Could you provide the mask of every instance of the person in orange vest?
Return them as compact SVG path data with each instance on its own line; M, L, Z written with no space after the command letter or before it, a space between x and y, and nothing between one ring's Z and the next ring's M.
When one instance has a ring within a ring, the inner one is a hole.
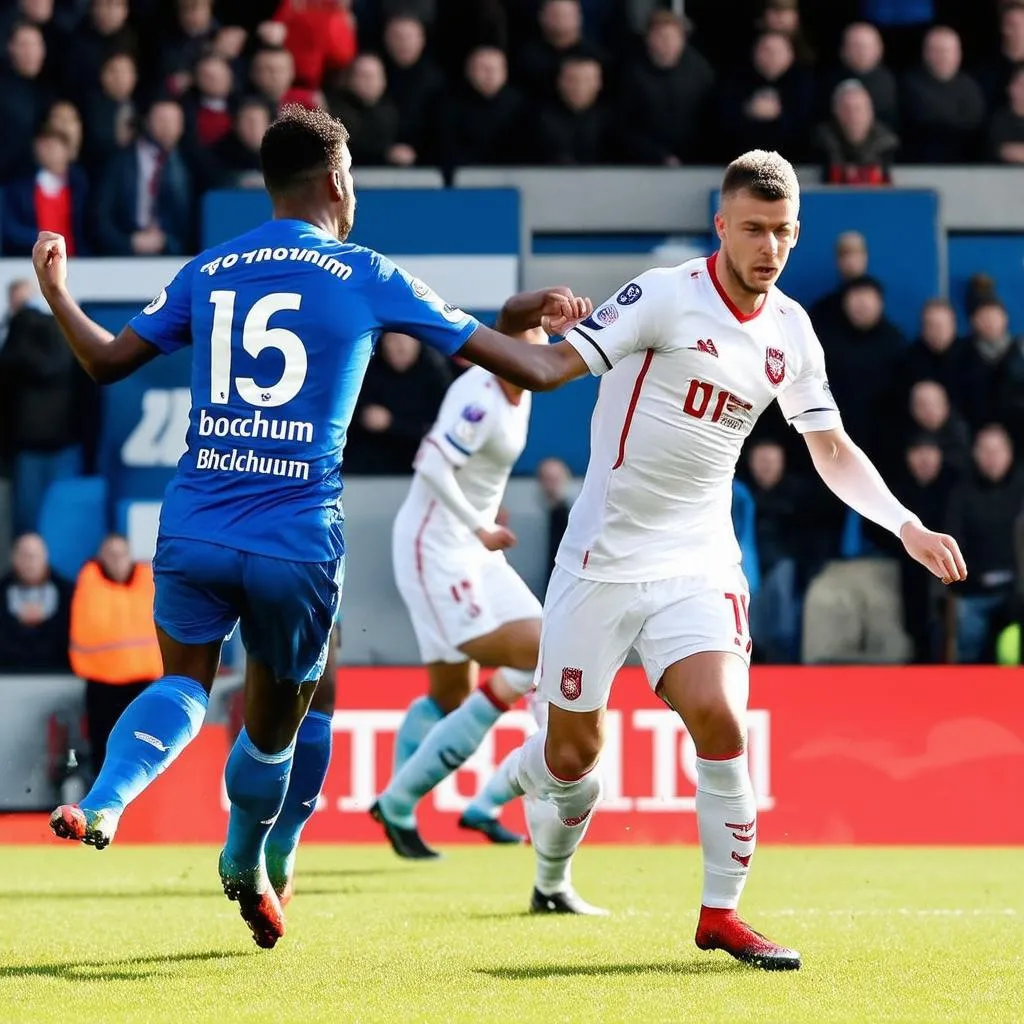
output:
M104 539L94 560L87 562L80 572L72 599L69 655L72 671L86 682L86 710L94 773L98 772L104 760L108 736L124 709L153 681L164 673L153 620L154 581L151 565L133 561L126 537L113 533Z

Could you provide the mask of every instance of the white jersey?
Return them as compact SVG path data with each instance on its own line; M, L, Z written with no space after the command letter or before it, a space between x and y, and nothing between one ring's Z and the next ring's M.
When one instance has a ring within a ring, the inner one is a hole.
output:
M526 445L531 407L531 393L523 392L517 401L512 401L494 376L480 367L472 367L461 375L447 391L436 421L422 444L436 446L456 469L456 479L467 501L492 523L497 515L513 467ZM398 518L419 533L423 523L420 544L446 548L467 546L488 554L467 525L440 503L430 486L416 473Z
M595 375L603 375L592 420L590 460L581 494L573 506L556 564L578 577L605 582L642 582L713 572L739 562L740 554L731 519L732 481L742 446L760 414L777 398L788 421L800 432L835 428L842 424L826 378L823 352L803 307L773 287L756 313L745 316L731 303L715 275L716 256L642 274L566 336Z

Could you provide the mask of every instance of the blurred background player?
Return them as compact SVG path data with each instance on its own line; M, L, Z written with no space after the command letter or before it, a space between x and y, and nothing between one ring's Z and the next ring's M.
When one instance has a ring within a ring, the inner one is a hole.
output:
M449 355L477 334L482 358L523 347L449 305L376 252L343 243L352 227L355 204L346 129L327 113L291 106L270 127L261 146L262 168L275 219L196 257L115 337L88 318L67 291L67 250L62 236L43 232L32 255L42 291L76 356L93 379L106 384L123 378L156 357L193 345L189 446L164 497L154 566L156 593L154 611L165 674L127 708L109 737L107 759L81 806L61 805L50 818L54 834L103 848L110 842L123 809L176 758L201 727L224 640L239 621L247 654L245 721L227 762L225 780L232 813L219 869L225 894L236 901L259 946L272 947L284 933L284 918L265 866L265 840L285 800L297 731L325 667L331 631L339 604L344 554L341 450L375 338L388 329L414 334ZM568 317L582 304L559 294L546 303L546 312Z
M559 894L570 890L569 868L602 792L597 767L603 740L604 711L615 674L632 646L638 651L652 688L683 720L697 750L697 812L705 880L695 943L702 949L721 949L752 966L776 970L799 968L801 956L753 931L736 913L756 841L757 810L747 762L745 719L749 686L749 595L730 515L733 475L742 446L759 416L776 398L788 421L804 436L817 472L829 488L858 513L898 535L908 553L946 583L965 578L966 568L954 539L929 531L893 497L868 459L845 433L825 375L824 354L803 308L773 288L798 237L799 186L792 166L776 153L753 150L726 169L716 227L721 249L710 257L644 273L566 335L585 367L603 379L593 418L591 455L583 489L573 508L545 600L537 697L550 702L548 725L505 760L498 770L530 800L548 802L548 817L528 816L538 864L532 906L547 901L556 910Z
M429 693L411 704L396 736L394 776L370 812L382 825L397 855L414 859L438 856L421 839L416 826L415 803L469 757L504 711L532 689L540 634L541 604L501 553L517 541L511 530L494 524L513 467L526 445L532 395L479 368L470 368L450 386L435 423L420 447L410 491L396 518L393 533L393 565L397 584L411 618L429 678ZM505 786L497 793L487 786L460 818L461 827L478 830L494 842L507 843L522 841L497 821L500 806L517 796ZM536 292L513 296L500 313L497 329L535 344L547 345L547 336L537 324L546 293ZM487 682L473 690L481 665L500 666Z

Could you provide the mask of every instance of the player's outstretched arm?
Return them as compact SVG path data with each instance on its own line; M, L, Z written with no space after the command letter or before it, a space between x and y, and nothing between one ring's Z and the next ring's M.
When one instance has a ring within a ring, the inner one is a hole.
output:
M593 311L590 300L574 296L566 287L514 295L503 307L495 330L481 325L471 336L458 354L513 384L531 391L546 391L583 376L589 372L585 362L572 346L564 342L553 345L528 345L508 335L515 334L521 335L542 327L548 334L561 334Z
M69 293L67 286L67 254L64 236L51 232L40 232L32 254L33 264L43 297L49 306L77 360L92 379L102 384L112 383L122 379L158 355L159 351L130 328L124 328L116 337L89 318Z
M903 507L887 487L877 470L864 453L841 428L806 432L804 436L816 471L832 492L857 513L892 532L901 540L908 554L946 584L963 580L967 574L966 564L954 537L926 529L915 514Z

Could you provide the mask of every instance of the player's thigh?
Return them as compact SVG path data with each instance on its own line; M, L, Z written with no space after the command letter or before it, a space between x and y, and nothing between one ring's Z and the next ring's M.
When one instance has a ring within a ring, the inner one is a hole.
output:
M241 584L241 554L233 549L200 541L161 537L158 542L153 564L155 588L154 620L166 675L180 675L196 680L208 690L212 687L219 664L222 644L235 625L243 599Z
M460 645L460 650L481 664L496 667L502 666L531 672L537 665L543 606L504 557L488 559L484 564L480 576L480 594L478 600L486 607L489 618L498 624L489 632L473 638Z
M321 676L310 704L310 710L332 716L336 706L336 691L338 664L340 627L336 624L332 633L328 648L328 654L324 670Z
M246 604L241 617L241 636L248 655L259 659L278 679L300 684L319 681L327 663L331 635L340 602L340 584L343 573L343 559L320 563L294 562L248 553L243 561L243 582Z
M470 659L459 662L434 662L427 665L429 684L429 694L432 700L447 714L459 707L477 685L480 665Z
M651 585L649 597L653 604L637 644L651 687L681 715L701 755L720 756L736 753L745 744L745 716L749 690L749 663L751 646L747 616L748 598L746 582L738 566L711 577L660 581Z

